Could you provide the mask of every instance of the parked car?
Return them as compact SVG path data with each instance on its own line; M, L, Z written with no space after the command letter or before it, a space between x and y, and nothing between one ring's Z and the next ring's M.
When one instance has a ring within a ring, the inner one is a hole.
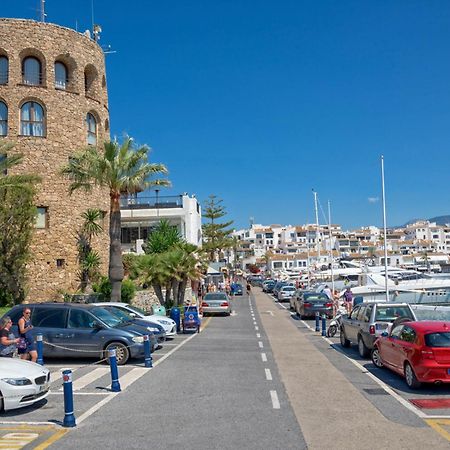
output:
M297 314L301 319L315 317L317 312L322 316L324 313L330 319L333 315L333 303L331 302L326 294L322 293L308 291L304 291L295 297L294 309Z
M210 314L224 314L230 317L231 311L231 305L230 300L226 294L221 292L206 293L202 302L203 317Z
M386 367L404 376L407 384L412 389L420 388L421 383L450 383L450 321L416 321L414 322L405 322L393 327L390 333L384 333L375 341L372 353L372 360L376 367Z
M31 311L31 318L33 329L29 332L34 336L38 333L42 333L44 341L44 357L96 357L103 358L107 356L109 349L116 347L117 362L121 365L126 363L130 357L144 357L143 334L149 334L153 352L158 344L154 334L144 328L133 324L125 323L106 309L102 307L90 304L64 303L40 303L38 304L26 304ZM12 330L18 336L17 323L23 313L23 305L15 305L7 314L12 320L14 325Z
M148 331L154 334L159 344L164 343L166 339L166 335L165 331L163 327L157 323L150 322L144 319L138 318L137 319L136 315L131 313L126 310L116 306L108 302L103 303L98 303L97 305L108 310L110 312L115 315L125 324L133 324L142 327Z
M450 306L440 305L416 304L411 304L411 309L412 309L417 320L421 321L426 320L450 321Z
M400 318L407 318L415 320L415 316L409 304L404 303L368 302L364 302L354 307L350 315L342 318L342 323L340 335L340 342L343 347L348 347L352 343L358 344L358 349L360 356L364 358L368 356L374 345L375 340L384 332L388 332L393 322Z
M243 288L241 284L239 283L232 283L230 287L231 287L231 294L234 295L238 296L239 295L243 295Z
M272 293L275 298L278 298L278 293L280 289L284 286L293 285L293 284L286 281L278 281L274 286Z
M143 319L149 322L158 324L163 327L166 334L166 338L176 336L177 332L176 324L174 320L168 317L155 314L148 315L141 309L137 307L121 302L109 302L105 303L96 303L96 305L101 306L107 304L117 307L128 312L136 318Z
M280 288L277 295L277 299L279 302L283 302L290 299L294 294L296 290L294 286L288 285Z
M263 282L262 287L263 292L269 293L273 291L273 289L275 286L276 282L273 280L267 280Z
M42 366L32 362L14 358L5 358L0 358L0 410L5 411L29 406L47 397L49 392L50 373L48 369Z

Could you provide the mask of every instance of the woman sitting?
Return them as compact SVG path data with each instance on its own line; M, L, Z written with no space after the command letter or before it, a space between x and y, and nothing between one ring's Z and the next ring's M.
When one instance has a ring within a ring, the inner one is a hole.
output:
M10 329L12 325L12 322L9 316L6 316L1 319L0 324L0 357L13 357L17 347L17 343L19 342L19 338L15 338L15 336Z

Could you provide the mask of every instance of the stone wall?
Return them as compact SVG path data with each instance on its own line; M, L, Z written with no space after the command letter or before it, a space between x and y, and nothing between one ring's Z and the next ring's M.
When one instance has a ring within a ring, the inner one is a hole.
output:
M137 291L131 303L135 306L140 308L147 312L151 312L153 305L160 306L160 303L155 293L154 292L153 288L148 288L148 289ZM186 288L185 301L186 302L190 301L192 297L192 291L190 287Z
M24 154L24 163L10 173L35 173L42 177L35 205L47 208L47 228L36 229L32 245L33 256L28 267L29 280L27 300L32 301L52 300L58 297L60 291L74 291L78 285L77 276L78 268L75 232L82 224L81 213L89 208L97 208L105 212L103 224L104 232L94 241L94 249L98 251L102 259L102 272L106 274L109 260L109 195L105 190L95 189L87 194L81 191L69 196L68 191L69 181L59 174L60 170L74 151L87 146L87 133L86 116L88 112L93 114L97 121L97 144L109 139L109 117L104 55L100 47L89 38L73 30L51 24L26 20L0 19L0 56L7 56L9 63L9 76L7 84L0 85L0 100L8 106L8 133L5 139L16 143L13 151ZM44 137L21 136L20 123L20 109L25 101L36 101L44 108L46 119L46 132ZM22 60L28 56L38 57L42 65L42 83L38 87L24 84L22 78ZM56 61L63 62L68 69L68 82L65 90L55 88L55 76L54 65ZM89 79L89 88L85 90L85 72Z

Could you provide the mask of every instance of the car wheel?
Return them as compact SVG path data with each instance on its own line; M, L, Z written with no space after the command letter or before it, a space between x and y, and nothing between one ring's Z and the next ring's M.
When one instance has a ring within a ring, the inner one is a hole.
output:
M410 389L416 389L420 388L421 384L417 379L413 369L409 363L410 362L405 362L404 371L406 383Z
M336 325L332 325L328 328L327 333L327 337L334 337L337 331L337 327Z
M123 344L118 342L114 342L109 344L108 345L105 349L105 357L108 357L108 350L115 348L116 350L116 354L117 364L120 365L125 365L129 358L129 351L127 347Z
M367 358L368 354L369 354L369 350L365 344L363 340L362 336L358 336L358 349L359 353L362 358Z
M384 366L384 365L381 358L379 350L377 347L375 347L373 348L371 356L373 364L378 368L383 368Z
M345 333L343 327L340 332L340 342L342 346L346 348L350 346L350 341L346 338Z

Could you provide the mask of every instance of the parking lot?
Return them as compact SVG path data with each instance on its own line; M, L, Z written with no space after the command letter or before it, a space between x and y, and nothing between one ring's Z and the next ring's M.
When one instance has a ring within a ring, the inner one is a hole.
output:
M326 356L361 393L385 415L395 421L409 421L401 411L402 408L428 424L443 436L450 440L450 386L425 384L418 390L410 390L405 382L404 378L388 369L375 367L370 359L364 359L360 357L357 347L343 348L339 340L339 331L334 338L321 337L321 332L315 332L315 320L301 320L294 314L289 311L289 303L279 303L271 296L278 308L286 311L287 317L294 322L300 332L305 334L318 350ZM330 348L335 351L330 353Z

